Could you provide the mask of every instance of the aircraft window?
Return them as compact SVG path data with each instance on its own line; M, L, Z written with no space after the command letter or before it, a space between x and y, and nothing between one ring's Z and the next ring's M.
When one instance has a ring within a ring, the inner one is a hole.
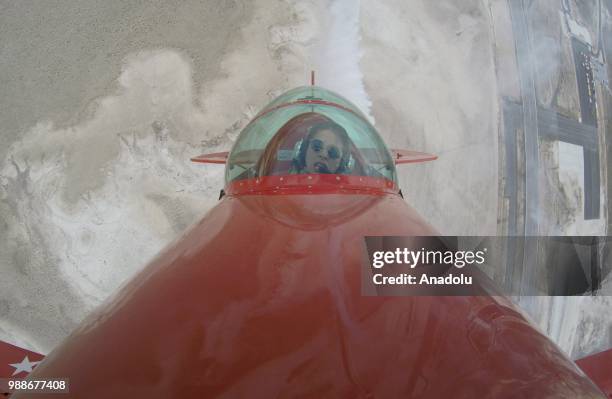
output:
M257 176L255 168L267 145L281 127L291 118L308 111L311 108L307 106L296 106L292 107L282 108L261 117L257 119L245 127L239 136L230 154L227 165L226 172L226 181L252 178Z

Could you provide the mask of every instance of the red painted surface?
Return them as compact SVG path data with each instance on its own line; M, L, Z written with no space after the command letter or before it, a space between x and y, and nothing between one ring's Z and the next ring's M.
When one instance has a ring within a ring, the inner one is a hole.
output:
M30 362L37 362L43 359L45 357L38 353L24 349L2 341L0 341L0 378L24 378L28 373L24 371L15 372L19 370L10 365L20 363L27 357Z
M24 349L2 341L0 341L0 379L22 379L28 376L29 372L31 371L30 367L34 367L45 357L38 353ZM8 396L9 392L6 384L0 384L0 396Z
M420 152L410 150L400 149L391 149L392 156L394 160L395 164L415 163L432 161L438 158L436 155Z
M264 176L260 178L237 180L231 182L226 189L226 193L235 195L254 194L278 195L297 194L370 194L375 195L396 194L400 191L397 185L388 179L362 176L324 174L300 174L294 175Z
M190 159L192 162L201 163L225 164L228 158L229 152L220 152L218 153L204 154L194 157Z
M160 255L114 297L90 317L37 367L31 377L69 377L71 397L98 398L357 398L557 398L600 397L596 388L547 338L531 327L508 301L499 297L369 297L360 295L361 265L365 251L363 237L367 235L427 235L436 233L397 194L337 194L297 195L242 195L225 197L195 226Z
M587 357L576 361L578 365L597 385L608 397L612 398L612 349L596 354Z

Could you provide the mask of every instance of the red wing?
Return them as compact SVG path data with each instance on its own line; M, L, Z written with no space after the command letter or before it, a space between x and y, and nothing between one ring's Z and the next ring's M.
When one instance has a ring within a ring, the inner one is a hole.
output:
M189 159L193 162L202 163L206 163L225 164L227 160L229 152L218 152L220 153L203 154Z
M438 158L436 155L432 154L402 149L391 149L391 151L395 164L414 163L432 161Z
M38 353L31 351L0 341L0 379L11 378L15 378L22 379L28 376L32 370L44 357L44 356ZM0 395L9 396L10 392L6 391L6 387L0 388Z
M584 372L608 397L612 398L612 349L608 350L577 360L576 363Z
M25 378L32 370L44 357L44 356L38 353L31 351L0 341L0 378Z
M424 162L436 160L438 157L432 154L402 149L391 149L392 154L394 161L396 164ZM191 158L191 162L202 163L207 163L226 164L229 152L220 152L218 153L204 154Z

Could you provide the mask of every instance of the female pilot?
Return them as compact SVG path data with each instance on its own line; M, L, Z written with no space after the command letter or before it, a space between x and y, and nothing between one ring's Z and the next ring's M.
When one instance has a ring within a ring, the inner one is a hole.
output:
M306 136L303 140L300 147L297 158L293 160L293 173L304 174L314 173L325 174L340 174L348 172L348 164L350 156L350 139L344 128L336 123L330 121L318 123L310 127Z

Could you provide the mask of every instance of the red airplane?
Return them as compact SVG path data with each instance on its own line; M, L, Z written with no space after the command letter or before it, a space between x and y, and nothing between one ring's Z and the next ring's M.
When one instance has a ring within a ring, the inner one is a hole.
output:
M530 325L510 301L500 296L363 296L361 290L364 236L430 236L438 233L404 201L397 184L395 164L434 160L436 156L410 151L388 150L376 130L353 104L331 92L313 85L290 90L267 105L243 130L230 152L199 156L193 161L226 164L226 183L219 203L93 314L35 368L27 379L69 378L69 397L86 398L533 398L604 398L604 394L544 335ZM32 393L14 392L13 398L40 396Z

